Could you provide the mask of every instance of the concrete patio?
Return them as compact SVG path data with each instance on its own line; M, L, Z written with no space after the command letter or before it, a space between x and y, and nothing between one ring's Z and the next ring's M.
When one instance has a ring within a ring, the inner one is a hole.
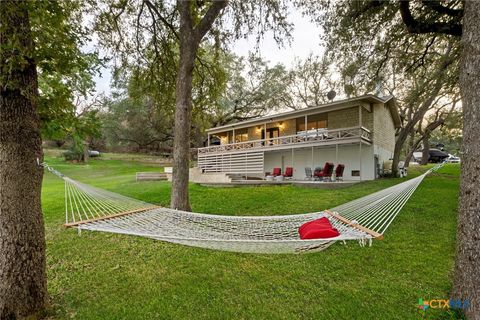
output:
M210 187L247 187L258 186L287 185L292 185L302 187L311 188L328 189L332 189L343 188L351 186L362 181L341 181L329 182L306 180L291 180L277 181L255 180L242 180L242 181L202 183L199 185Z

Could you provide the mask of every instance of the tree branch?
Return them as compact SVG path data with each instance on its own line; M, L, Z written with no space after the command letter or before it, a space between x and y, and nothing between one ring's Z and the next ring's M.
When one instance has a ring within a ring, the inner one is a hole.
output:
M179 39L179 36L174 26L163 17L155 6L156 5L152 4L149 0L144 0L144 2L148 7L151 10L157 15L159 20L172 32L177 39Z
M457 18L461 18L463 15L463 9L454 9L447 7L441 5L440 1L428 0L422 0L423 5L441 14L445 14L452 17Z
M410 0L399 0L400 11L402 19L407 29L411 33L421 34L430 33L434 33L451 35L459 37L462 35L462 25L458 23L451 22L451 23L440 22L432 23L420 22L415 19L412 14L410 10Z
M215 0L211 5L207 11L204 16L194 29L194 38L197 43L199 43L203 37L211 28L215 20L220 13L228 4L228 0Z

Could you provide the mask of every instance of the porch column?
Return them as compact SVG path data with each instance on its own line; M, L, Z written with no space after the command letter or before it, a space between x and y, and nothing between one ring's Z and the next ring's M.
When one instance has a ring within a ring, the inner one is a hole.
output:
M362 121L362 107L360 104L359 109L359 128L360 126L359 132L359 136L360 140L359 147L360 159L359 157L360 169L360 181L362 181L362 171L363 173L362 166L362 130L361 128L363 124Z
M307 129L308 131L307 126L308 122L307 119L307 115L305 115L305 142L307 139Z
M312 153L311 151L311 159L312 163L310 164L312 164L311 168L312 166L312 170L314 170L314 148L312 145L311 149Z
M207 139L208 143L207 141L207 146L210 146L210 135L208 132L208 141Z
M235 143L236 142L235 137L235 130L233 127L233 135L232 142Z
M336 144L336 153L335 162L338 166L338 144Z
M294 161L294 150L292 147L291 152L291 158L292 156L291 163L293 172L292 174L293 176L295 172Z
M245 155L245 180L248 180L248 152L246 152Z
M360 181L362 181L362 170L363 172L362 167L362 143L360 140L359 148L360 158L359 156L360 172Z
M359 106L359 127L361 128L363 124L362 121L362 106Z

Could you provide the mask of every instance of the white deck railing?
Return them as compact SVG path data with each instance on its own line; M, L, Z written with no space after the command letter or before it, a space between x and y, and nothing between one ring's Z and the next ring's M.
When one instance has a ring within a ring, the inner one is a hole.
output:
M219 145L215 145L198 149L198 155L221 152L238 151L257 149L267 149L282 146L312 143L332 142L336 141L349 140L356 138L370 142L371 142L371 132L367 129L363 127L353 127L349 128L335 129L331 130L325 129L311 130L299 132L296 135L282 136L274 138L263 139L248 141Z

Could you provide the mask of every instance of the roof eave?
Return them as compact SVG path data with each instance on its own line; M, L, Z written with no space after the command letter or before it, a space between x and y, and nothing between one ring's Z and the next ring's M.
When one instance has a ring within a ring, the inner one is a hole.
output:
M301 114L305 112L311 112L312 110L325 108L351 102L362 101L362 100L371 103L381 103L389 105L390 110L393 120L394 118L395 127L397 128L401 127L401 120L396 105L395 100L393 96L386 97L386 100L372 94L367 94L369 95L365 95L353 98L340 100L316 106L310 106L306 108L286 112L274 115L266 116L255 119L234 123L229 124L212 128L206 130L207 133L215 132L219 132L219 130L230 130L236 127L240 126L244 126L246 124L254 125L260 122L271 121L276 118L280 118L285 117L290 115L294 116L297 114ZM391 104L394 106L390 107L390 105ZM347 108L351 106L346 106Z
M398 129L402 127L402 122L397 105L396 100L392 95L390 98L385 101L385 103L388 107L390 111L394 124L395 128Z

